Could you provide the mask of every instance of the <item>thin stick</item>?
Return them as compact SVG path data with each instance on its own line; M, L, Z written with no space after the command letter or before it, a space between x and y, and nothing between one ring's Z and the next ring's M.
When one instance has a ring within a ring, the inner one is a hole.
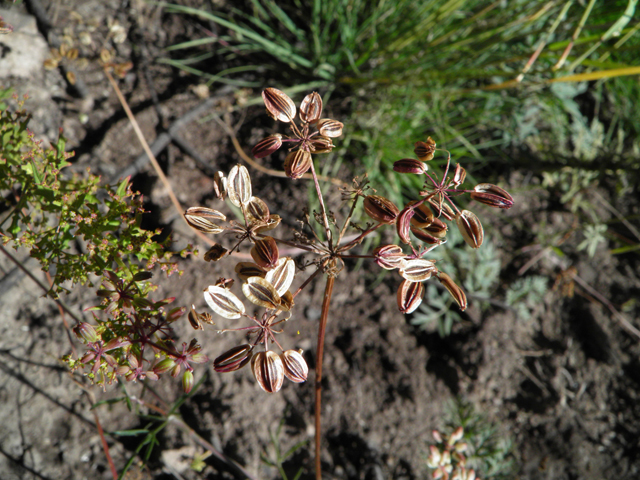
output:
M325 230L330 250L333 250L333 243L332 232L330 228L328 219L321 190L315 170L313 160L311 163L311 170L318 198L320 205L321 211L323 218Z
M156 173L165 187L170 198L177 212L184 222L188 225L183 215L184 210L177 199L169 182L166 176L162 170L144 137L138 123L120 89L107 68L103 70L107 77L130 121L135 133L150 161L153 166ZM196 235L208 244L212 246L216 243L201 233L201 232L195 231Z
M321 467L321 388L323 355L325 334L329 308L335 279L330 273L327 277L322 307L322 311L318 333L317 355L316 364L315 390L315 460L316 480L322 480Z
M590 0L573 35L571 40L564 51L559 60L552 68L552 70L557 70L562 67L566 60L573 47L575 42L579 36L588 18L595 3L595 0Z

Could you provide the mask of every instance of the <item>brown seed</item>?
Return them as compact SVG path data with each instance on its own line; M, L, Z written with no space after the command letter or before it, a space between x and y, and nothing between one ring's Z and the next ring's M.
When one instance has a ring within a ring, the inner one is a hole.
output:
M396 227L398 235L401 241L405 244L411 244L410 234L410 222L415 213L414 209L410 206L407 206L401 211L396 220Z
M236 264L235 271L238 275L242 281L246 281L250 277L258 276L264 278L267 271L262 267L254 263L248 262L240 262Z
M425 243L432 245L440 244L444 241L438 238L437 238L423 229L412 225L410 228L412 233L420 240Z
M294 300L293 295L290 291L286 291L280 298L280 307L283 311L287 311L287 312L291 310L295 304Z
M285 159L284 168L286 175L294 180L301 178L311 167L312 161L311 154L307 151L297 150L289 153Z
M440 202L437 198L430 198L428 201L433 210L436 217L444 216L448 220L450 221L454 219L456 215L454 211L449 204L444 201Z
M396 161L393 166L393 170L399 173L422 174L428 170L427 164L419 160L406 158Z
M250 361L253 348L253 346L247 344L234 347L216 358L213 362L214 369L216 372L223 373L235 371L243 367Z
M270 219L270 214L269 209L265 202L258 197L252 196L247 204L246 209L247 219L249 223L260 222L266 222Z
M477 216L468 210L464 210L456 216L456 224L466 243L473 248L479 248L483 242L483 228Z
M202 232L214 234L223 232L225 229L214 223L214 221L226 221L226 216L215 210L203 207L190 207L184 214L185 219L191 227Z
M434 216L432 211L426 202L422 202L418 207L414 207L414 215L411 220L411 224L416 227L423 228L427 226L433 222ZM412 206L419 202L419 201L413 201L408 203L407 206Z
M311 143L311 152L315 154L327 153L331 152L335 145L333 145L331 138L325 136L319 135L321 136L316 136L312 138Z
M445 237L448 229L448 225L438 218L434 218L430 224L423 228L423 230L437 238L441 239Z
M227 179L225 175L222 171L217 171L214 175L214 191L218 199L225 200L227 193Z
M415 143L414 152L420 160L424 161L428 161L434 159L434 153L436 148L436 144L434 140L430 137L428 137L426 142L419 141Z
M204 260L208 262L215 262L219 260L225 256L229 251L221 245L216 243L204 254Z
M483 183L485 184L479 184L474 187L474 191L470 193L471 198L479 202L487 205L504 209L508 209L514 204L513 199L507 191L493 184Z
M317 124L320 134L324 136L333 138L338 137L342 135L342 130L344 126L341 122L331 119L326 118L318 121L318 124Z
M247 298L253 303L259 306L269 309L276 309L280 307L281 299L274 287L269 281L261 277L249 277L242 287L243 292Z
M274 134L267 137L263 139L254 146L252 150L252 155L257 158L263 158L272 154L278 150L282 145L282 135L278 134Z
M376 248L373 252L377 264L381 267L387 270L391 270L401 267L406 256L401 247L397 245L385 245Z
M466 170L459 164L457 164L456 167L453 179L453 182L456 187L460 186L464 181L466 177Z
M236 206L239 207L246 205L252 196L252 191L250 175L246 167L242 165L235 165L229 173L227 184L227 188L230 201Z
M254 246L251 250L250 253L255 262L262 267L267 268L272 268L276 266L279 258L279 252L276 241L272 237L266 236L265 237L256 241Z
M436 276L442 285L447 289L463 312L467 307L467 301L466 296L462 288L453 281L450 276L445 273L440 271Z
M302 350L286 350L281 355L284 366L284 375L293 382L300 383L306 381L308 374L308 366L302 354Z
M406 260L399 270L400 275L407 280L414 282L421 282L427 280L438 271L433 261L420 258L414 259Z
M254 355L251 361L251 367L255 378L261 388L268 393L275 393L279 391L282 386L284 379L284 365L280 356L271 350L266 352L260 352Z
M399 213L399 209L389 200L381 196L375 195L369 195L365 197L364 204L365 212L373 219L381 223L388 224L393 224Z
M269 115L276 120L277 120L287 123L291 122L294 118L296 113L296 108L294 103L288 95L278 89L272 88L267 88L262 92L262 96Z
M397 291L397 304L401 313L408 314L416 310L421 303L424 293L424 287L422 283L418 282L414 282L407 280L403 280Z
M312 123L316 122L320 118L322 111L323 104L322 100L320 96L316 91L312 93L307 95L303 100L300 106L300 110L299 115L301 120L306 123Z

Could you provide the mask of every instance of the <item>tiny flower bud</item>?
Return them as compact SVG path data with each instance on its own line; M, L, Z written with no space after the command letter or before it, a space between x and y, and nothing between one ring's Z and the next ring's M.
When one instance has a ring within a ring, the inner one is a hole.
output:
M279 391L282 386L284 378L284 365L280 356L271 351L257 353L253 357L251 363L251 367L255 378L261 388L268 393L275 393Z
M429 136L426 142L419 141L415 143L414 152L420 160L424 161L428 161L433 159L436 146L435 141Z
M192 390L194 383L194 377L192 371L188 370L184 372L182 382L183 387L183 391L188 394Z
M402 159L395 162L394 161L393 170L398 173L421 174L428 170L427 164L419 160L406 158L408 159Z
M322 100L320 96L316 91L312 93L307 95L303 100L300 106L300 110L299 115L302 122L309 123L313 123L320 119L322 111L323 104Z
M424 292L424 287L422 283L408 281L404 279L397 291L397 304L400 312L404 314L409 314L416 310L421 303Z
M487 205L504 209L508 209L514 204L513 199L507 191L495 185L485 183L476 185L470 195L474 200Z
M267 137L258 142L252 149L252 155L257 158L263 158L272 154L278 150L282 145L282 134L275 134Z
M80 340L85 343L96 342L100 339L99 338L93 326L85 322L83 322L76 325L73 329L74 333L78 338Z
M171 358L167 357L154 366L153 371L157 374L159 375L168 371L174 368L176 365L175 361Z
M344 126L341 122L331 119L326 118L318 121L318 124L317 124L320 134L324 136L333 138L338 137L342 135L342 130Z
M456 429L451 435L448 444L453 445L459 440L463 437L464 431L463 427L459 425Z
M300 150L296 150L288 154L285 160L284 169L287 176L295 180L300 178L311 168L312 160L311 155L308 151Z
M302 350L286 350L281 356L284 366L284 375L293 382L300 383L306 381L308 373L308 366L302 354Z
M388 224L393 224L399 213L399 209L389 200L381 196L375 195L369 195L365 197L364 204L365 212L373 219L381 223Z
M464 210L455 217L458 228L466 243L473 248L478 248L482 245L483 239L483 228L477 216L468 210Z

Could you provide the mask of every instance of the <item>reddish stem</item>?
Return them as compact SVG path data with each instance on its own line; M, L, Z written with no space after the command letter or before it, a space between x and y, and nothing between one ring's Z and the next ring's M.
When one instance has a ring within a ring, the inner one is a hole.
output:
M324 295L322 306L322 310L318 333L317 355L316 362L315 391L315 460L316 480L322 480L321 467L321 388L323 355L325 334L329 308L335 279L333 275L328 275Z

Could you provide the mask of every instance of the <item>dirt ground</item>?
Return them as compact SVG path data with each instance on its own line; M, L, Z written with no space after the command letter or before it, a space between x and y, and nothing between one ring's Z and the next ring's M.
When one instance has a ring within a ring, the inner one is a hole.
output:
M458 398L470 403L497 427L499 436L512 439L516 467L511 479L640 479L640 339L632 334L600 299L598 293L617 308L640 294L637 254L612 256L604 248L591 259L584 253L558 261L549 249L527 250L542 229L552 234L575 219L535 178L510 171L501 179L515 198L515 207L505 212L477 211L493 226L486 231L501 243L502 289L518 277L517 271L538 255L529 272L547 276L552 287L559 272L573 266L584 285L577 284L572 298L551 287L528 321L517 317L513 309L494 306L484 312L472 304L464 319L444 340L437 332L418 329L397 311L395 296L400 277L391 274L377 282L378 268L348 266L337 280L326 339L322 458L327 479L427 479L426 459L434 428L442 428L451 402ZM31 95L26 107L35 113L31 126L40 139L53 140L61 125L76 155L74 168L88 168L111 181L133 172L134 186L146 196L150 227L170 230L177 249L198 241L173 211L167 194L147 164L130 171L142 149L96 59L102 45L111 44L117 61L134 63L120 83L149 143L153 143L172 123L206 100L208 113L225 114L236 99L233 89L212 90L208 101L197 95L197 81L153 60L165 47L188 37L194 27L182 17L162 14L160 8L140 1L41 1L52 27L35 23L25 5L5 5L0 15L15 26L24 44L50 59L49 48L65 35L75 38L83 59L49 70L36 66L17 76L3 70L0 84ZM90 388L81 376L69 373L59 359L70 352L69 336L57 307L5 257L0 259L0 474L3 480L35 478L54 479L112 478L95 422L107 431L145 427L146 420L127 410L123 403L105 404L90 411L93 402L123 396L120 387ZM207 375L203 385L178 411L191 429L258 478L280 478L260 457L274 454L270 436L283 421L280 443L282 450L306 441L285 466L290 479L301 465L305 470L304 479L313 477L313 382L286 385L276 396L261 392L248 369L231 374L216 374L209 363L196 370L196 378ZM205 450L173 422L168 424L146 467L135 463L125 478L242 478L225 464L210 457L201 473L189 469L190 460ZM178 199L186 207L199 205L219 208L208 172L173 142L159 154ZM178 304L206 309L201 290L234 267L231 262L205 263L200 256L179 261L184 275L161 280L157 298L176 295ZM191 121L175 133L213 167L227 172L239 160L229 139L214 121ZM315 341L324 285L318 281L296 300L296 313L279 340L291 348L302 348L310 365L315 361ZM307 197L307 184L274 178L251 169L255 190L281 217L296 218ZM182 342L196 336L210 359L238 343L239 334L216 334L216 326L194 333L185 319L175 329ZM238 135L248 149L265 133L264 108L250 107ZM106 436L116 468L121 469L138 446L135 438ZM639 215L639 198L611 198L612 187L602 184L599 193L625 215ZM63 300L79 313L98 302L94 289L78 288ZM167 378L152 385L157 395L168 402L180 398L180 382ZM129 395L155 398L139 384L126 384ZM638 302L624 315L637 328ZM329 209L340 210L340 195L328 195ZM16 254L44 279L25 251ZM75 71L76 87L69 84L62 75ZM3 49L3 62L19 49ZM296 225L284 221L280 233ZM599 213L605 220L613 215L606 209ZM41 33L50 30L48 47ZM86 31L91 41L79 42ZM220 328L232 326L220 318Z

